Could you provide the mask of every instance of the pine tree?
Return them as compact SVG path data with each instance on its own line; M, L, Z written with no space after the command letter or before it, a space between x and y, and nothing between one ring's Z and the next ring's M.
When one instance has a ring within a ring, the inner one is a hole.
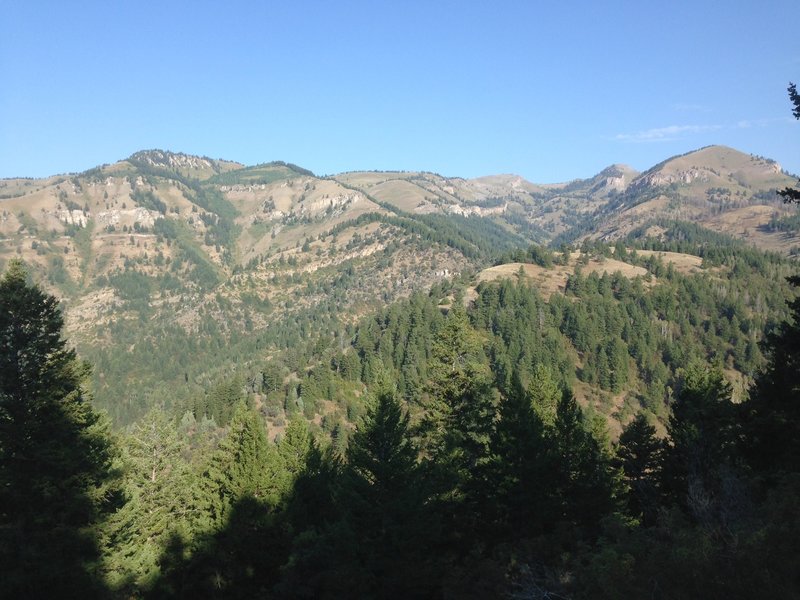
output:
M416 597L427 595L432 585L431 576L435 570L431 560L422 550L429 545L425 542L436 534L429 503L430 497L417 462L418 451L411 441L409 433L409 418L391 392L381 392L352 438L347 453L348 460L344 473L343 487L340 496L347 525L354 534L358 561L374 585L373 596L381 598Z
M80 362L61 336L63 321L56 299L27 282L27 274L21 262L13 261L0 282L0 474L0 560L3 570L1 595L20 598L47 597L90 597L100 592L87 572L88 565L97 558L97 546L91 528L107 498L114 450L104 421L92 410L84 385L89 368Z
M744 450L756 472L774 478L779 475L800 472L800 399L800 296L790 303L791 320L782 324L778 330L767 337L764 347L770 359L767 366L758 377L749 401L744 404L743 409L746 419ZM788 280L795 286L800 286L800 277L793 277Z
M622 430L616 451L617 463L622 469L628 488L628 510L632 516L643 519L644 524L653 524L656 515L658 503L661 454L663 445L656 435L656 429L648 423L644 414L640 413Z
M488 535L498 539L516 539L534 536L541 533L552 511L547 493L548 481L553 475L552 464L547 453L544 435L545 426L539 413L533 392L526 392L515 374L511 387L503 396L498 409L499 417L494 426L490 442L491 460L486 469L486 514L490 519Z
M126 503L108 519L103 528L106 548L104 566L109 583L114 587L127 586L131 594L135 588L145 589L159 571L158 563L160 552L173 535L186 536L210 526L195 478L182 453L184 448L174 425L160 409L153 409L138 422L124 439L124 490Z
M249 497L268 505L276 505L282 492L283 464L275 449L268 441L264 425L259 416L242 401L235 409L227 434L212 457L203 477L203 485L209 505L212 520L221 523L231 505L242 498Z

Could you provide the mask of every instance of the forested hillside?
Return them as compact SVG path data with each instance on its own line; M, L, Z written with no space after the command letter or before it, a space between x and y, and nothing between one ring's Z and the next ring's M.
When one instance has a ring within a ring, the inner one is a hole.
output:
M612 326L638 284L642 301L649 298L642 281L590 276L553 306L522 281L482 285L472 309L465 309L458 286L414 297L361 324L350 347L342 348L300 382L290 420L274 443L266 432L263 405L237 383L215 389L210 402L176 419L155 408L127 431L113 436L89 405L83 370L60 336L62 322L53 299L28 283L20 263L13 263L0 282L3 372L18 375L3 379L2 461L4 597L87 597L460 597L606 597L709 598L798 597L798 475L797 328L800 300L791 300L789 322L774 325L747 400L736 402L722 369L736 347L735 340L718 341L704 350L699 330L691 331L698 349L663 365L665 381L673 388L663 437L657 431L658 414L643 411L627 422L617 442L611 439L605 421L582 410L572 390L585 374L569 358L600 354L590 335L583 345L562 331L576 306L593 307L590 319L631 342L655 338L646 355L670 352L673 342L657 328L636 333L636 316L627 335ZM318 394L333 403L348 380L359 402L352 404L354 425L329 421L330 436L317 436L299 410ZM628 387L646 371L631 353L625 380L614 365L602 385ZM681 277L655 260L669 294L681 296ZM750 268L778 268L782 260L753 253ZM747 252L727 255L729 272L747 267ZM706 315L709 336L721 316ZM674 323L682 324L681 312L672 303ZM52 468L51 453L64 457ZM267 368L260 384L271 386ZM547 253L531 253L547 263Z
M0 555L6 567L1 597L552 598L711 598L800 597L798 425L796 207L784 205L775 190L794 182L774 162L714 146L665 161L642 174L620 164L568 184L535 185L511 175L467 180L429 173L358 172L322 177L283 161L253 166L151 150L77 175L2 182L0 313Z
M238 163L156 150L138 152L122 161L77 174L36 180L14 179L0 181L0 264L20 256L45 288L62 299L69 338L93 365L95 401L120 428L133 422L153 406L180 407L231 379L256 377L263 361L308 343L347 345L359 320L399 299L455 279L470 287L472 276L532 242L549 244L562 256L562 242L579 249L584 240L601 240L611 246L632 236L663 239L672 222L686 219L786 256L798 245L793 209L783 205L776 191L794 182L776 163L717 145L664 161L642 174L617 164L590 178L563 184L532 184L517 176L495 176L468 180L421 172L356 172L321 178L297 165L275 162L246 167ZM608 358L598 352L589 352L588 375ZM749 367L752 371L759 326L751 328ZM736 370L743 373L747 341L741 339ZM592 376L587 375L592 390L577 389L579 397L601 393ZM615 271L590 262L582 273ZM291 363L288 368L302 379L304 372Z

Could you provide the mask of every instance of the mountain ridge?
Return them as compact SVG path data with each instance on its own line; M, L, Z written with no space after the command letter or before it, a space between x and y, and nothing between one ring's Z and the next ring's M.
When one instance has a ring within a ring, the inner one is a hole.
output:
M576 245L592 240L612 244L642 230L662 236L664 222L687 220L786 255L800 245L793 208L785 206L774 191L795 183L772 162L720 146L669 159L640 174L624 165L611 165L592 177L561 184L535 184L511 173L464 180L428 172L357 171L321 177L300 166L278 161L249 166L230 161L150 149L69 177L0 180L0 268L12 257L23 258L41 283L63 299L68 332L82 350L95 359L99 348L128 347L134 353L155 347L155 340L167 335L191 345L199 338L212 345L196 351L207 366L164 375L167 381L182 375L189 393L196 393L212 373L229 363L212 360L218 345L235 343L244 355L270 340L291 339L305 328L337 335L358 319L388 303L455 278L466 282L504 254L529 244ZM121 369L99 356L97 383L102 398L127 393ZM122 381L109 383L110 372ZM129 333L134 323L141 333Z

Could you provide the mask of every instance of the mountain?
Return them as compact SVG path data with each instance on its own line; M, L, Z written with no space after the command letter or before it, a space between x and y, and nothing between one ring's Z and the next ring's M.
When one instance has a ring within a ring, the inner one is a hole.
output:
M612 165L593 177L560 184L534 184L514 174L465 179L424 172L351 172L322 178L299 166L278 161L249 167L232 161L154 150L138 152L124 160L79 173L38 179L0 180L0 261L20 256L31 266L37 279L63 299L68 335L94 365L97 401L125 420L143 410L159 393L187 398L205 391L212 382L265 359L271 352L289 350L314 336L343 343L358 319L397 299L456 278L469 283L473 274L494 263L499 255L533 242L559 244L593 240L614 241L633 234L662 235L671 221L688 220L714 231L742 237L750 244L787 254L800 243L792 208L784 206L774 191L795 183L776 163L717 145L670 159L642 173L623 165ZM134 385L155 373L150 386Z
M787 253L798 244L797 230L786 233L773 226L775 221L794 212L783 205L775 190L793 185L793 178L783 172L779 164L772 160L745 154L724 146L710 146L663 162L636 177L623 192L602 209L603 214L596 220L592 236L607 239L614 239L656 219L674 219L696 222L714 231L742 238L751 244L764 249Z

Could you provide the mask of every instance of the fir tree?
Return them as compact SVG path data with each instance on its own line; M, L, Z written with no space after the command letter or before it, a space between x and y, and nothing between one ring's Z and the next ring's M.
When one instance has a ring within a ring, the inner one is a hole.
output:
M113 587L127 589L132 594L136 588L145 590L159 573L158 561L160 553L172 536L187 536L193 532L210 526L195 477L183 455L184 446L178 436L175 426L160 409L153 409L135 425L129 435L124 438L124 489L126 503L108 519L103 528L106 551L104 566L107 578Z
M779 329L767 337L765 346L769 359L768 365L757 379L751 398L743 407L746 419L744 450L750 462L757 472L772 479L783 474L800 472L800 296L790 303L791 320L783 323ZM788 280L795 286L800 286L800 277L793 277Z
M203 479L212 519L222 523L228 509L233 503L247 496L269 505L277 504L282 488L283 467L281 460L274 448L268 441L264 425L259 416L242 401L236 408L227 434L212 457Z
M547 453L544 436L545 426L535 404L534 393L525 391L518 377L514 376L511 388L504 394L499 406L498 415L491 437L491 459L486 471L486 515L490 517L492 531L486 532L492 537L507 539L531 537L542 532L548 517L552 512L547 491L548 480L553 474L551 462Z
M659 497L659 485L662 443L656 436L656 428L649 424L644 414L640 413L622 430L616 450L617 463L622 469L628 488L628 511L634 517L643 519L645 524L652 524L655 518Z
M3 566L2 596L16 598L51 597L89 597L99 594L99 589L86 570L97 557L97 545L90 528L106 502L114 452L104 421L92 410L84 385L89 368L78 361L61 336L63 321L56 299L27 282L27 274L21 262L13 261L0 281L0 455L0 562Z
M372 583L374 596L381 598L416 597L427 595L432 585L432 575L435 571L434 560L420 551L428 546L427 541L436 535L431 509L429 492L417 462L418 451L411 441L409 433L409 418L391 392L382 392L378 397L360 426L353 435L347 453L348 462L344 471L343 487L340 496L347 526L355 535L356 551L359 561Z

